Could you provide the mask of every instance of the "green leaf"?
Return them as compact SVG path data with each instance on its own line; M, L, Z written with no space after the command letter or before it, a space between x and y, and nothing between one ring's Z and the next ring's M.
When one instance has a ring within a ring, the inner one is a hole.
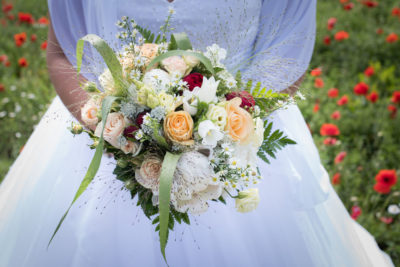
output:
M173 177L178 161L182 154L174 154L167 152L164 158L161 170L159 182L159 201L160 233L159 231L160 239L160 246L162 254L164 258L165 262L167 262L165 254L165 249L168 237L168 231L170 215L170 196L171 188Z
M111 73L114 80L115 85L117 89L125 89L125 86L123 82L122 68L119 61L116 56L114 52L108 45L105 40L94 34L89 34L78 40L76 48L77 71L79 75L81 69L84 45L85 41L89 43L99 52Z
M184 50L191 50L192 48L191 42L190 41L186 33L176 33L171 35L171 47L175 48L173 49Z
M209 59L202 54L200 53L182 50L173 50L162 54L153 59L149 64L146 69L146 71L148 71L156 64L169 57L176 56L183 56L183 55L196 57L205 66L208 71L214 75L215 73L211 63Z
M117 99L113 96L108 96L103 100L102 107L102 112L101 110L103 120L102 121L102 129L100 139L93 158L90 164L85 176L80 185L74 197L72 202L67 210L59 222L47 246L49 246L54 237L62 224L72 206L75 202L81 195L86 189L95 176L98 170L100 165L103 152L104 144L103 133L107 117L111 108L112 103Z

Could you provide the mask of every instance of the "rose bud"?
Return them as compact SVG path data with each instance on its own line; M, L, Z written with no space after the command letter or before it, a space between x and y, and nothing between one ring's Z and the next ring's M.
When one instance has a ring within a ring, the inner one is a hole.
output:
M242 99L242 103L241 103L240 107L244 108L248 110L250 108L255 106L255 101L253 97L249 92L245 91L240 91L242 92L233 92L229 93L225 96L228 101L236 97L238 97Z
M123 168L127 167L128 163L126 160L121 158L122 159L118 159L117 161L117 165L122 168Z
M82 125L81 125L77 123L72 123L70 130L72 134L73 132L74 136L76 134L81 134L83 130L83 129Z
M184 80L188 85L189 90L192 91L196 87L201 87L203 82L203 75L199 73L191 73L183 78L183 82Z

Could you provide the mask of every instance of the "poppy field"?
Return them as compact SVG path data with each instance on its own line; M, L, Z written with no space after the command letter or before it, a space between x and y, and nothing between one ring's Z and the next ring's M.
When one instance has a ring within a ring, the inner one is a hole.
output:
M321 159L329 174L333 185L352 217L374 235L380 247L391 256L395 264L400 264L400 188L398 180L400 172L400 1L388 0L383 1L355 0L319 0L317 10L317 31L314 55L308 72L302 86L302 94L306 97L299 104L320 153ZM46 39L49 20L46 1L42 0L28 1L1 1L0 26L2 39L0 46L0 181L3 179L13 161L18 156L27 140L55 95L47 73L46 60Z

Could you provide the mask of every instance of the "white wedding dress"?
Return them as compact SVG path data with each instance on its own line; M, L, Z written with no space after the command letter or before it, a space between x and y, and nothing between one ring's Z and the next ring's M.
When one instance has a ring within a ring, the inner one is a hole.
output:
M98 175L88 189L75 204L48 249L47 244L58 222L70 203L95 152L88 147L90 140L86 135L73 136L67 129L73 119L57 96L7 175L0 188L0 266L18 267L23 266L165 266L160 252L158 237L153 226L120 183L113 178L114 160L104 155ZM351 218L331 186L326 172L320 163L318 153L299 109L294 105L273 115L274 126L282 130L299 144L285 148L269 166L260 161L260 169L264 178L259 185L261 201L256 211L246 214L237 213L232 200L225 205L213 202L207 214L191 217L191 225L176 225L167 246L167 258L170 266L366 266L392 266L390 258L379 249L373 237ZM227 65L233 69L240 62L255 54L250 64L241 67L244 77L262 80L264 84L277 90L283 89L294 82L307 68L313 49L315 22L315 1L311 0L203 0L176 0L171 4L165 0L57 0L49 1L49 8L57 38L69 59L74 64L73 53L76 41L88 32L103 36L117 50L115 21L123 15L131 16L141 25L157 31L171 6L176 10L174 25L178 31L186 31L197 49L202 49L215 42L228 49ZM95 63L98 56L90 49L85 49L89 56L85 64L91 64L86 75L90 79L103 68Z

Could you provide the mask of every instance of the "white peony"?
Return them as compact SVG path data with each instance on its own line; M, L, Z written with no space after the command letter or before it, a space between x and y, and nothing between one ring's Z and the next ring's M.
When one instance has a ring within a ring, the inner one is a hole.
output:
M256 188L252 188L239 192L238 197L236 200L235 206L238 212L245 213L252 211L256 209L258 205L260 200L259 197L258 189Z
M200 136L203 139L201 144L209 146L214 147L216 146L218 141L222 139L224 136L222 132L220 131L219 127L215 125L212 121L208 120L206 120L199 123L198 132Z
M210 105L208 110L206 114L207 119L211 120L213 122L222 130L225 128L227 120L227 113L225 108L220 106L214 105Z
M158 91L163 91L167 90L171 82L171 81L170 77L168 73L160 69L153 69L145 74L143 79L143 83L151 87L152 87Z
M199 214L207 211L208 207L207 201L214 199L218 199L222 193L222 185L218 182L212 180L216 176L209 162L208 157L197 151L190 151L183 154L179 160L177 166L174 176L171 191L171 200L176 210L182 212L188 211L192 214Z
M202 85L200 89L196 90L196 94L199 99L201 102L210 103L214 101L215 101L216 96L216 92L220 81L215 81L215 79L216 78L212 77L208 79L205 77L204 76Z

